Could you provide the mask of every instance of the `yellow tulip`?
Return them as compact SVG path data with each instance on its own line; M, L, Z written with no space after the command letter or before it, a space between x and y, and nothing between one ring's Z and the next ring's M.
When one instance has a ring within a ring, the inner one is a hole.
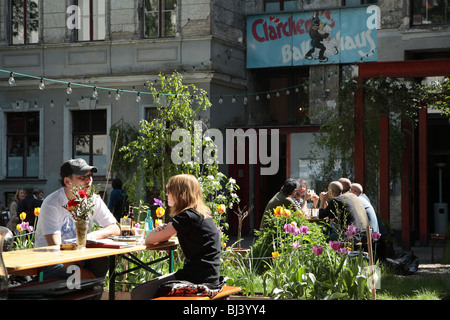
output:
M163 207L159 207L156 209L156 213L157 217L162 218L160 217L164 216L165 212L165 209Z
M19 217L20 217L20 218L22 221L26 219L26 213L24 212L22 212Z
M225 213L226 209L226 206L223 204L219 204L218 207L218 209L217 209L219 213L220 214L221 214Z
M283 208L281 206L277 206L274 210L274 215L277 217L281 217L282 215Z
M22 227L21 224L17 224L16 227L17 231L21 232L22 231Z
M273 252L272 253L272 258L276 259L277 257L278 259L279 253L278 251L277 251Z
M286 209L284 209L282 213L283 217L288 218L292 215L291 214L290 210Z
M36 207L34 210L34 214L35 216L39 216L40 212L40 207Z

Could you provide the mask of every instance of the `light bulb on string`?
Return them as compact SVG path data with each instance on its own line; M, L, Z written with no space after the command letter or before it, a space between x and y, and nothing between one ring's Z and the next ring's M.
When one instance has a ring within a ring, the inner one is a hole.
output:
M39 85L39 89L41 90L44 90L45 88L45 84L42 77L41 78Z
M98 92L96 88L97 87L94 87L93 92L92 94L93 98L98 98Z
M70 102L68 97L66 100L66 106L70 106Z
M36 100L34 104L34 109L38 109L38 106Z
M243 101L244 104L247 104L248 100L247 96L244 96Z
M70 81L67 86L66 92L67 94L71 94L73 90L72 89Z
M256 99L255 97L256 101L257 101L261 100L260 99L259 95L256 95Z
M219 104L222 104L223 102L222 96L220 96L219 100Z
M50 103L50 108L53 108L54 106L54 102L52 99Z
M138 92L136 98L136 102L139 102L137 103L141 102L141 99L140 92Z
M288 88L286 91L286 95L290 95L290 90Z
M11 86L15 84L15 80L14 77L13 72L10 72L10 76L8 80L9 85L11 85Z
M299 88L297 86L295 89L295 93L299 93Z
M279 96L280 98L280 93L278 91L276 94L277 99Z
M270 93L267 93L266 98L269 100L271 96L270 97Z
M233 96L231 102L234 103L236 102L235 96Z
M120 100L121 97L118 88L115 95L115 100Z

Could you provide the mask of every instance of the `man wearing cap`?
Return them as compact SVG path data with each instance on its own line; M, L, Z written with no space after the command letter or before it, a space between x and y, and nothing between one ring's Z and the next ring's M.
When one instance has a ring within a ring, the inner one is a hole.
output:
M60 171L61 183L62 187L49 195L44 201L41 208L36 230L36 240L35 247L39 247L63 244L67 240L76 238L74 221L69 211L63 207L69 200L74 198L73 191L73 186L79 186L87 189L91 186L93 181L92 174L98 171L97 167L88 165L84 159L79 158L66 161L61 167ZM120 235L120 229L116 220L100 196L94 195L94 212L90 222L89 229L90 231L94 219L101 227L101 229L88 233L88 239L100 239L107 238L112 235ZM95 259L82 263L85 270L82 270L82 275L88 278L93 278L104 277L107 270L107 261ZM57 278L68 278L71 274L66 274L66 268L61 265L48 267L44 272L44 279Z
M265 223L266 215L273 214L273 210L278 206L283 206L287 209L291 209L299 213L300 213L300 209L297 206L292 198L292 196L296 190L300 187L300 183L296 179L288 178L284 183L280 191L276 194L273 197L268 203L265 208L262 219L260 225L260 229L263 229Z

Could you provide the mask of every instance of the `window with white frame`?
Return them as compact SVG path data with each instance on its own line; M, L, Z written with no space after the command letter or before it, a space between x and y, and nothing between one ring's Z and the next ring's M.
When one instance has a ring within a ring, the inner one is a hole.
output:
M23 44L34 44L39 42L39 17L40 11L39 4L39 0L12 0L9 2L10 10L10 43L14 45Z
M144 0L143 13L142 22L143 20L143 38L152 38L171 37L175 36L176 31L177 13L177 0Z
M106 36L106 0L78 0L74 2L79 8L79 13L80 17L79 22L80 24L76 34L76 41L93 41L104 40Z

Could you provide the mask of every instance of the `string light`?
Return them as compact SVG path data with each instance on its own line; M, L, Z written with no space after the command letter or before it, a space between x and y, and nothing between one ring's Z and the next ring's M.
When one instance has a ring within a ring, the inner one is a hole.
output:
M66 106L70 106L70 102L68 97L66 101Z
M54 102L52 99L50 103L50 108L53 108L54 106Z
M219 103L224 103L228 96L232 103L236 103L238 97L242 96L244 105L248 104L248 96L255 96L256 101L260 101L261 95L266 96L269 100L274 94L277 98L281 96L280 92L288 96L291 94L292 90L298 94L302 86L306 92L308 89L308 83L303 83L285 88L281 88L274 90L251 93L223 95L206 95L209 99L215 96L219 96ZM89 88L93 88L92 95L94 98L98 99L99 94L99 90L108 90L108 97L111 98L111 92L116 90L115 99L118 100L121 98L121 94L126 93L134 93L136 102L142 102L142 94L146 94L159 97L159 95L168 96L174 96L174 94L149 92L138 92L133 85L133 90L127 90L94 86L83 84L45 78L45 81L57 82L67 84L67 88L66 90L67 94L71 94L73 85ZM14 75L18 75L32 78L40 80L39 87L42 91L45 87L44 78L25 74L17 73L0 69L0 72L5 72L9 73L9 77L8 81L9 85L15 85ZM338 73L334 72L331 74L324 74L318 83L323 82L323 79L329 78ZM192 94L187 94L190 98L192 103L195 98ZM147 83L157 83L158 79L143 84L147 87ZM310 82L311 87L317 86L314 80ZM329 93L328 89L326 93ZM200 65L204 66L203 63Z
M41 78L39 85L39 89L41 90L44 90L45 88L45 84L42 77Z
M96 88L97 87L94 87L92 95L93 98L97 99L98 97L98 92Z
M10 72L10 76L8 80L9 85L11 86L15 84L15 80L13 74L13 72Z

